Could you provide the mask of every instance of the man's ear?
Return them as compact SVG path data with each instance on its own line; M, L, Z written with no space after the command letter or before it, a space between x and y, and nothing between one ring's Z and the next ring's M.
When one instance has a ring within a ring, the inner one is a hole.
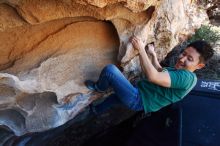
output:
M205 65L204 63L200 63L197 65L197 69L200 69L206 66Z

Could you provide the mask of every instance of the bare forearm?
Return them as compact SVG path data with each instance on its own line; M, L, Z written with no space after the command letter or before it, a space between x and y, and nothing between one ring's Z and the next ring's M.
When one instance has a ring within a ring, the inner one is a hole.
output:
M171 86L171 82L170 77L168 72L158 72L158 70L154 67L149 58L145 50L145 46L143 42L139 39L137 37L133 37L131 41L132 41L132 45L137 49L139 53L140 63L142 64L142 68L145 74L149 81L155 84L165 87L169 87ZM155 59L157 59L156 57Z
M143 73L145 74L145 71L142 60L141 60L139 56L140 65Z
M155 53L153 54L152 55L152 63L156 69L160 72L162 71L162 68L159 62L158 63L158 59L156 53Z
M140 61L142 65L142 69L144 72L147 78L152 81L153 79L154 81L154 76L157 76L158 71L157 70L153 65L150 60L146 52L144 50L139 52Z

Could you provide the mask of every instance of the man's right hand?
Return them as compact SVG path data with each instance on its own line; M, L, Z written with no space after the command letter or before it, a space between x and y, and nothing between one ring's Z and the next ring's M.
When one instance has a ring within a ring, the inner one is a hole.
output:
M133 46L137 51L138 49L139 54L140 53L145 51L144 47L145 49L145 45L141 39L135 36L131 38L131 42Z

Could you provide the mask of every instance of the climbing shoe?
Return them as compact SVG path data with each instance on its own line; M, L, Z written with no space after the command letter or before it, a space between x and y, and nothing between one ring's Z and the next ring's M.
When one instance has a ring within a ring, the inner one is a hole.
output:
M86 80L85 83L86 87L91 90L94 91L96 91L102 93L105 92L99 89L98 88L95 82L90 80Z

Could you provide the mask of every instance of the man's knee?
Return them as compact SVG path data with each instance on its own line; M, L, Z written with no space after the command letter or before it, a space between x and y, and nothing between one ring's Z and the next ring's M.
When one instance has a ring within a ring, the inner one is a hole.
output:
M109 65L105 66L104 70L107 72L118 72L120 70L113 64L107 64Z

